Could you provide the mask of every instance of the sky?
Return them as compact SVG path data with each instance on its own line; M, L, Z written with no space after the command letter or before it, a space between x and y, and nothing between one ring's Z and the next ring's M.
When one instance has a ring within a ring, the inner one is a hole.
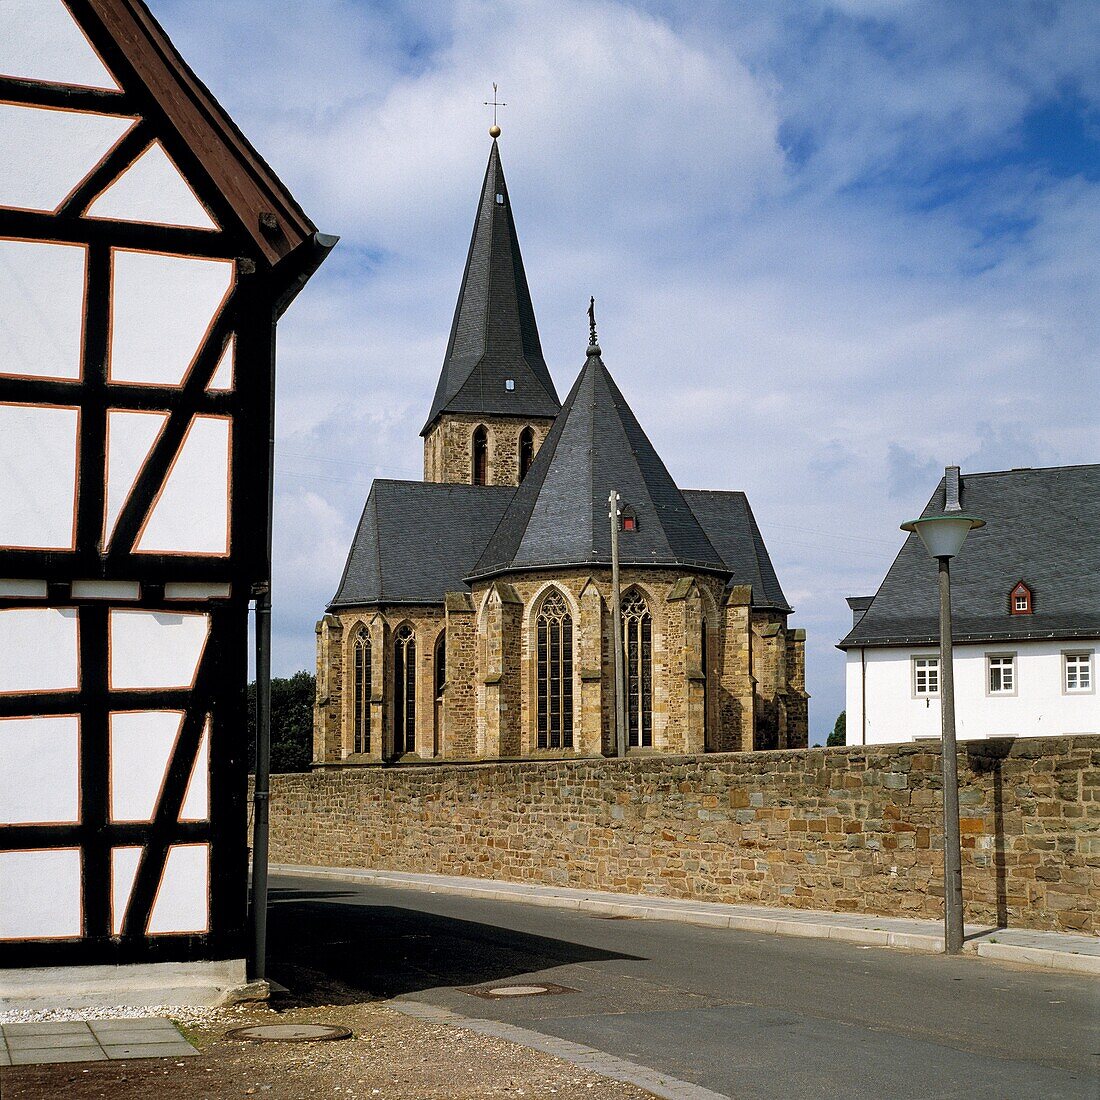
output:
M930 0L614 0L373 2L342 0L150 0L175 43L322 230L342 240L279 325L273 656L276 676L314 667L315 623L334 593L372 478L422 478L421 429L442 364L489 144L491 82L500 84L501 153L546 358L563 399L585 360L588 295L596 295L603 359L680 486L746 490L806 644L812 742L823 741L844 704L842 638L851 623L845 596L873 594L902 543L897 524L920 513L946 463L970 472L1099 461L1100 451L1100 5L1091 0L1006 0L992 5Z

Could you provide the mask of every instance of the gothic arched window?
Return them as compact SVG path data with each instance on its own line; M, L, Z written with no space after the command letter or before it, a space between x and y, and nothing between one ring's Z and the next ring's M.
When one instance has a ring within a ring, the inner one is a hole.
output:
M652 747L652 619L644 598L639 591L633 589L622 597L621 610L624 651L626 666L627 714L628 745L632 747Z
M703 724L704 746L709 749L713 747L710 740L710 704L707 623L703 616L701 627L700 649L703 695Z
M435 702L434 725L434 755L440 755L443 721L443 713L444 691L446 680L446 636L445 631L440 633L436 641L434 651L434 698Z
M407 625L402 625L394 635L394 755L416 752L416 642L412 629Z
M519 440L518 462L519 480L522 481L526 476L534 459L534 431L529 425L520 433Z
M353 736L353 753L369 753L371 737L372 651L370 636L366 628L361 626L354 637L352 646Z
M543 600L536 620L537 652L537 747L541 749L573 748L573 623L566 601L559 591L551 590Z
M474 431L472 437L472 483L476 485L488 485L488 430L484 425L480 425Z

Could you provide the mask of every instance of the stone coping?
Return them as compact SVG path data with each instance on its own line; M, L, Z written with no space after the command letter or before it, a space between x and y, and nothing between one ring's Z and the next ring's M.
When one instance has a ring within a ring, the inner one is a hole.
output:
M272 864L271 872L297 876L348 880L366 884L498 900L505 900L641 919L664 920L762 933L828 939L941 954L944 948L943 925L937 921L849 913L729 904L573 889L477 878L367 869ZM985 958L1062 971L1100 976L1100 936L967 925L964 951Z

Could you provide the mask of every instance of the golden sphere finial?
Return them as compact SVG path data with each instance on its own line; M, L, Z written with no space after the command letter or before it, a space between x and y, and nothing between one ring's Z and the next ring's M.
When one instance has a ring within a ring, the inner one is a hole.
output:
M490 135L494 140L499 137L502 131L499 125L493 124L488 131Z

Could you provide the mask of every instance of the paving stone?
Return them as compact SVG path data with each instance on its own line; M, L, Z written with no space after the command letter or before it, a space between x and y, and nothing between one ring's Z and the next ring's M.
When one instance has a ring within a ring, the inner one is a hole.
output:
M10 1057L12 1066L21 1065L46 1064L69 1062L98 1061L107 1060L107 1056L97 1045L93 1048L68 1048L49 1050L26 1050L12 1051Z
M88 1023L80 1021L71 1022L57 1021L32 1021L30 1022L14 1022L0 1025L0 1031L7 1037L25 1035L47 1034L51 1035L70 1034L86 1034L89 1030Z
M87 1029L82 1033L45 1034L7 1036L7 1044L10 1051L33 1049L44 1050L89 1047L97 1047L98 1043L94 1035Z
M130 1058L182 1057L195 1055L199 1053L185 1041L180 1042L158 1043L102 1044L106 1057L112 1060L122 1060Z

